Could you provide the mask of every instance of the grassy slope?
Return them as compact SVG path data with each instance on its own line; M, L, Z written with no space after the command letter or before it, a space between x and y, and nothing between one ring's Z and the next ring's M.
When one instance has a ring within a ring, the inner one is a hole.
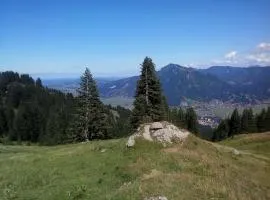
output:
M269 159L270 157L270 132L266 132L268 133L257 134L253 134L239 135L235 137L232 139L230 139L220 142L220 144L228 146L234 147L245 152L247 152L257 154L266 155Z
M257 155L264 154L263 158L246 154L235 155L228 151L194 137L190 136L183 145L179 144L164 149L159 145L139 140L135 149L125 149L125 139L117 140L99 141L82 144L69 145L53 147L0 146L0 199L47 199L51 200L58 199L112 199L116 200L127 199L142 199L149 196L162 195L166 196L169 200L190 199L270 199L270 166L269 155L270 149L266 148L263 152L253 147L250 142L253 153ZM227 141L223 144L246 150L241 142ZM269 146L269 134L266 138ZM265 139L258 142L265 144ZM242 141L241 137L235 140ZM252 141L257 143L256 138Z

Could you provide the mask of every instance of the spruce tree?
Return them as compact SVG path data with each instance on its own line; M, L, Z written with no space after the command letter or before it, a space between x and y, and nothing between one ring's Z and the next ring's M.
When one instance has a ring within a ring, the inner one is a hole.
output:
M78 105L76 115L77 120L76 121L76 128L74 128L78 130L78 135L80 138L80 140L84 140L101 139L105 137L107 133L106 122L106 118L103 105L99 98L99 96L95 81L92 76L90 71L87 67L85 71L81 77L80 86L78 90L77 89L78 95Z
M226 139L228 137L229 129L229 121L227 118L226 120L222 120L218 126L214 131L212 140L215 141L220 141Z
M3 109L2 105L0 105L0 138L7 134L8 128L8 123L6 117L4 107Z
M186 127L185 120L185 114L184 110L180 107L178 111L179 126L179 127L184 128Z
M137 128L140 123L148 122L157 121L163 120L165 115L164 112L165 109L163 97L161 89L161 85L156 73L154 64L151 58L146 57L144 60L142 65L140 78L137 83L137 87L135 96L134 107L131 119L131 123L133 128Z
M249 110L245 109L244 109L242 114L241 121L241 133L248 133L249 131Z
M31 105L28 103L24 103L19 106L18 113L17 113L14 124L15 134L14 136L16 140L22 141L26 141L37 142L41 133L42 133L43 129L42 123L43 121L43 117L40 111L36 105Z
M42 86L43 88L42 82L40 78L37 78L36 83L35 81L36 86L41 88Z
M257 126L258 132L265 132L266 130L266 122L265 124L266 120L266 110L263 108L261 112L257 117Z
M192 107L189 107L186 112L186 125L188 130L193 133L197 135L199 133L198 128L197 116L196 113Z
M265 117L265 124L264 122L265 126L265 130L267 131L270 131L270 107L268 107Z
M162 103L163 107L162 107L164 115L163 119L167 121L169 121L169 115L170 109L167 102L166 98L163 94L162 99Z
M230 125L229 137L233 137L235 135L240 133L241 131L241 118L237 109L235 109L232 114L231 117L230 122L229 126Z
M253 112L254 111L250 108L248 111L248 131L249 133L253 133L257 132L257 127L255 119Z

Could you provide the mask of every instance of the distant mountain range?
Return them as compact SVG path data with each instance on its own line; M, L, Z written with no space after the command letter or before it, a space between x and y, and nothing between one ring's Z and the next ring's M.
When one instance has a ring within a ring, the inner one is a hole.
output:
M216 66L205 69L188 68L175 64L170 64L160 69L157 73L161 81L164 93L170 105L179 105L184 99L190 99L200 101L209 101L213 99L216 99L224 101L241 102L247 102L251 103L255 101L270 98L270 67L252 67L244 68L225 66ZM127 97L133 97L135 92L136 84L140 76L135 76L105 83L99 87L100 92L102 97L114 97L118 96Z
M226 66L215 66L205 69L188 68L175 64L169 64L157 72L162 84L163 91L170 105L178 105L182 102L188 99L199 101L209 101L215 99L225 101L248 103L252 103L261 100L270 98L270 66L266 67L255 66L246 68ZM97 79L97 81L101 97L105 98L112 97L134 97L136 86L139 76L134 76L117 80L103 79ZM69 83L65 80L62 84L56 83L53 88L69 91L73 91L78 85L78 78L77 80ZM53 84L47 84L50 88L53 85Z

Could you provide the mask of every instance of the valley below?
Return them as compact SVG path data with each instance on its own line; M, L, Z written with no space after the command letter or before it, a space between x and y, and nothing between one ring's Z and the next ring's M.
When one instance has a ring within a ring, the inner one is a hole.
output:
M190 106L194 108L199 118L199 123L204 126L215 128L221 120L230 116L236 107L241 112L247 108L252 108L255 114L260 112L263 108L267 108L270 104L270 84L269 80L270 74L270 67L252 67L244 68L225 66L215 66L204 69L187 68L176 64L168 64L160 69L157 73L162 84L162 88L167 99L169 106L177 108L181 107L185 109ZM134 76L130 77L117 79L116 77L96 78L97 83L101 98L104 104L115 106L121 106L130 109L132 109L135 92L135 87L139 77ZM78 86L79 79L60 79L44 80L44 84L48 87L56 89L66 93L72 93L76 95L76 90Z

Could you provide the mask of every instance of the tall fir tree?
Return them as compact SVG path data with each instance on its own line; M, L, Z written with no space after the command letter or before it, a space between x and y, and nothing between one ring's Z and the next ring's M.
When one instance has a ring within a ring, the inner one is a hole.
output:
M263 108L259 115L257 117L257 126L258 132L265 132L266 130L266 122L265 124L266 120L266 112L265 108Z
M249 110L245 109L244 109L242 114L241 121L241 133L248 133L249 131Z
M257 132L257 127L255 118L253 112L254 111L250 108L249 110L248 108L248 131L249 133L253 133Z
M185 128L186 127L185 120L185 114L184 110L180 107L178 111L179 126L180 127Z
M13 137L18 140L21 141L25 141L38 142L38 140L43 131L43 125L42 127L43 122L43 118L42 114L39 109L35 104L33 105L28 104L30 103L24 103L19 106L17 115L16 116L14 123L14 133Z
M232 114L231 117L229 127L230 125L229 137L232 137L237 134L240 134L241 130L241 118L237 109L235 109Z
M264 122L265 126L265 130L267 131L270 131L270 108L269 106L266 112L265 119L265 124Z
M169 115L170 109L165 96L163 94L162 99L162 104L163 106L162 107L164 115L163 118L164 120L169 121Z
M229 129L229 119L224 119L226 120L222 120L218 126L214 131L212 140L215 141L220 141L226 139L228 137Z
M166 105L165 105L162 93L161 86L160 82L158 78L155 70L155 66L151 58L147 57L144 60L142 65L140 78L137 83L137 87L135 96L134 107L131 119L131 123L133 128L137 128L140 123L156 121L159 121L165 118L165 113L164 113Z
M2 105L1 106L1 101L0 104L0 137L2 137L6 135L8 130L8 123L5 113L5 111Z
M43 88L42 82L40 78L37 78L36 83L35 81L36 86L41 88L42 86Z
M196 113L192 107L191 107L187 109L186 114L186 126L188 130L196 135L200 134L199 133L198 126L197 117Z
M78 132L77 136L79 136L80 140L84 140L101 139L105 138L107 133L106 116L104 110L104 106L100 100L96 84L89 69L87 67L85 71L81 77L80 86L78 90L78 105L76 115L76 128Z

